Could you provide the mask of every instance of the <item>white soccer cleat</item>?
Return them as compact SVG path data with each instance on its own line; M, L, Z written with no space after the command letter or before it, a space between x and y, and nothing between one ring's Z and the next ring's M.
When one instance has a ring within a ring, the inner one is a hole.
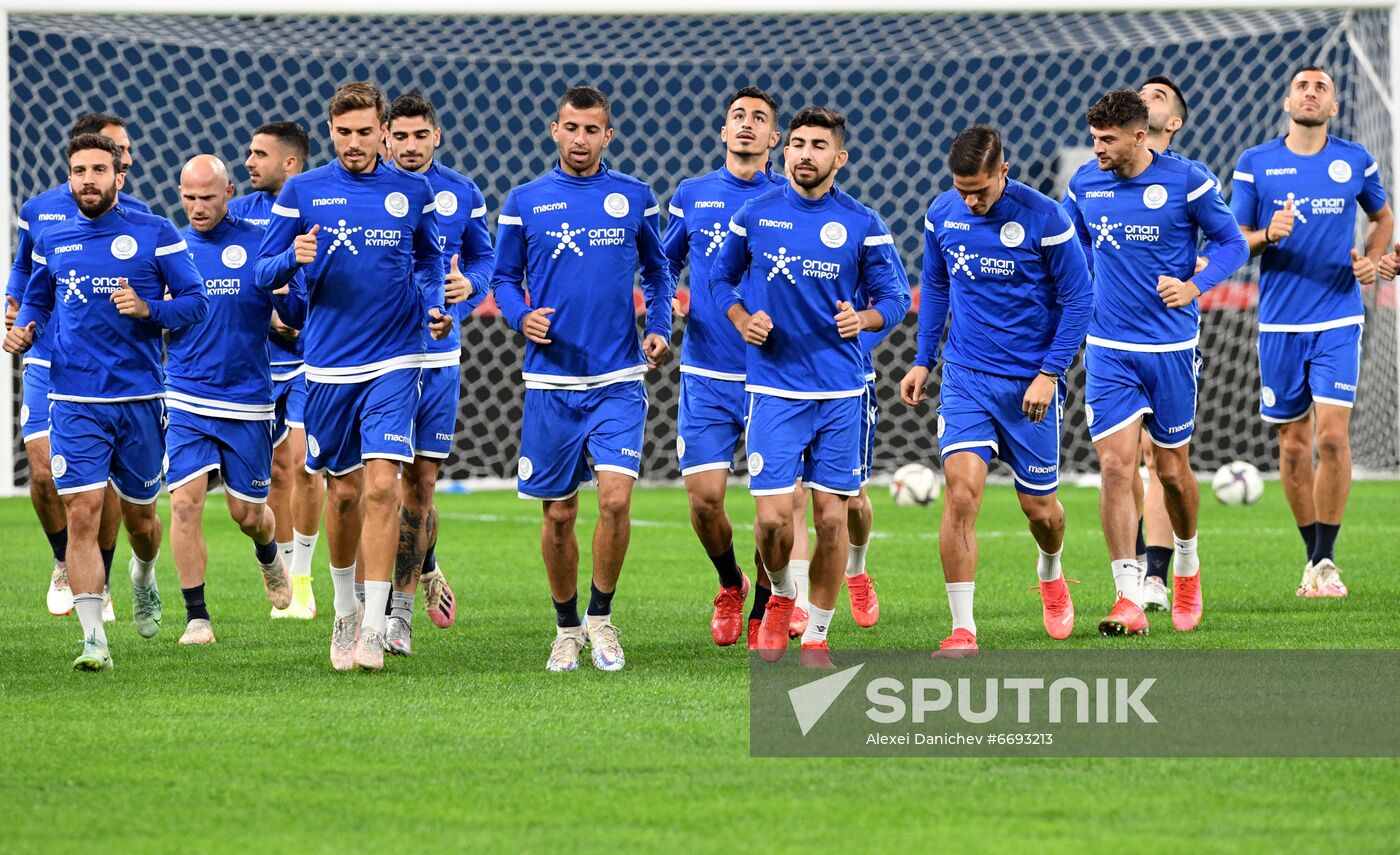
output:
M578 668L581 652L586 643L585 635L582 627L559 629L553 642L546 665L547 671L559 673L573 671Z
M51 583L47 592L47 608L52 616L66 616L74 609L73 596L67 580L66 565L62 562L56 562L51 577Z
M216 642L212 629L210 620L197 618L189 621L186 629L178 642L183 645L203 645L212 644Z
M1315 568L1317 586L1316 592L1313 596L1321 598L1342 598L1348 596L1348 589L1341 579L1339 570L1331 559L1323 559Z
M1144 611L1166 611L1171 609L1166 586L1162 580L1154 576L1144 576L1141 585L1141 606Z
M333 631L330 648L330 659L334 670L347 671L354 669L354 655L358 640L361 620L361 614L358 609L355 615L344 617L335 617L333 623Z
M618 639L618 628L607 619L592 623L591 618L585 620L585 633L592 651L592 659L596 668L603 671L613 672L621 670L625 664L625 657Z
M112 601L109 589L104 587L103 596L103 604L102 619L104 623L112 623L116 620Z
M1296 591L1296 595L1300 597L1314 597L1318 596L1317 573L1312 563L1309 561L1305 566L1302 578Z
M286 611L292 603L293 597L290 572L279 555L272 564L259 564L259 569L268 599L274 611Z

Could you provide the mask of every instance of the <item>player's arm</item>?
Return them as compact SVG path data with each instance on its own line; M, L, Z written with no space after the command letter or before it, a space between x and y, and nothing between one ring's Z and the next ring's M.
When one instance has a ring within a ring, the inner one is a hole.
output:
M1264 219L1259 207L1259 199L1255 183L1255 168L1247 152L1238 160L1232 179L1230 206L1249 248L1250 256L1259 256L1266 248L1290 235L1295 222L1291 199L1280 210L1273 211L1262 227L1255 227Z
M470 215L464 223L460 244L459 270L471 285L471 292L465 300L453 306L453 314L459 321L469 316L482 303L489 292L495 265L495 254L486 218L487 208L484 198L479 189L472 188Z
M904 267L894 248L893 237L881 219L871 211L870 217L872 225L862 243L860 251L859 291L870 299L870 306L857 311L861 330L872 331L892 329L907 312L910 301L910 287Z
M208 300L203 279L187 249L186 243L168 220L162 220L155 259L159 276L165 287L168 299L149 302L146 322L168 329L176 329L202 321L208 312Z
M497 223L496 263L492 278L492 291L498 306L511 328L521 332L532 342L542 345L553 343L548 336L550 317L555 311L552 307L530 307L524 286L528 247L523 223L515 197L514 190L507 197Z
M1092 238L1083 217L1082 211L1078 205L1076 192L1072 182L1060 204L1074 227L1079 240L1086 263L1092 277L1094 261Z
M33 342L42 332L52 314L55 300L54 290L55 286L43 254L42 241L38 241L32 253L32 271L24 290L19 310L13 327L7 331L4 341L4 349L11 353L21 353L29 349Z
M1388 203L1386 191L1381 183L1378 165L1370 158L1363 172L1364 178L1362 189L1358 195L1358 202L1369 219L1364 245L1364 254L1352 253L1353 270L1357 280L1366 285L1373 285L1382 266L1382 261L1393 237L1394 227L1394 215ZM1386 271L1393 278L1394 272L1390 265L1385 265Z
M1056 378L1064 374L1085 340L1092 313L1092 283L1082 246L1074 237L1074 227L1062 212L1051 212L1043 231L1041 250L1048 271L1056 287L1056 301L1061 310L1059 323L1040 368L1042 374Z
M272 292L272 303L279 319L285 326L299 330L305 327L308 304L304 274L299 271L288 284Z
M413 232L413 282L420 294L424 311L428 313L435 309L443 313L446 303L444 291L445 275L434 196L426 179L421 179L423 191L421 213Z
M1218 251L1218 246L1212 241L1206 240L1200 249L1197 264L1198 271L1203 269L1209 263L1209 259ZM1211 178L1214 183L1215 192L1221 194L1223 199L1223 186L1218 177L1211 171L1207 169L1206 173Z
M1250 257L1250 246L1230 208L1214 188L1214 179L1202 170L1192 169L1189 182L1196 188L1188 193L1188 213L1208 242L1218 247L1213 253L1206 268L1194 275L1184 284L1193 285L1197 293L1186 299L1184 305L1229 277ZM1172 301L1167 301L1170 307L1177 308ZM1159 279L1159 294L1163 291Z
M289 283L300 268L315 258L319 251L318 241L319 225L306 230L300 213L295 181L289 179L280 192L272 208L269 224L265 232L254 268L255 278L259 286L276 290Z
M920 292L921 296L918 314L917 350L911 367L901 382L901 397L909 406L915 406L926 399L927 384L932 369L936 363L947 320L950 303L950 283L944 255L933 226L933 213L931 209L925 220L924 245Z
M33 262L34 242L28 225L27 204L21 210L18 222L18 236L16 253L7 283L6 292L6 328L12 325L33 271Z
M667 259L673 285L678 289L683 269L688 259L689 245L689 237L684 217L683 198L684 186L677 188L670 201L668 209L669 215L667 225L662 237L662 248ZM674 306L675 310L679 312L678 306Z
M660 227L660 207L649 188L646 197L646 204L636 238L638 257L641 270L641 282L646 310L645 337L657 336L668 352L672 328L672 310L671 301L675 291L675 285L669 262L663 248ZM649 360L664 359L666 353L654 352L659 345L644 343Z
M748 344L762 345L773 327L771 319L766 312L750 313L742 300L739 285L750 265L750 255L747 239L747 203L730 219L729 233L720 248L711 267L709 286L711 298L718 309L728 318Z

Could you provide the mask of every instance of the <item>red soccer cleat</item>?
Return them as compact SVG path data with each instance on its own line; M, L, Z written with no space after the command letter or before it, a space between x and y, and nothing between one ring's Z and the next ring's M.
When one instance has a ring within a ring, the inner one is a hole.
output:
M1065 578L1062 577L1049 582L1040 582L1038 586L1042 598L1043 608L1043 624L1050 637L1057 640L1064 640L1073 632L1075 613Z
M710 626L714 643L719 646L731 646L738 640L743 624L743 608L751 585L747 576L743 576L741 586L729 587L721 587L713 602L714 610Z
M789 630L795 605L795 598L786 598L773 593L770 597L758 634L758 650L765 661L778 662L784 654L789 640Z
M1148 621L1142 609L1128 598L1120 596L1110 613L1099 624L1099 630L1103 635L1108 636L1148 634Z
M850 609L855 623L860 627L865 628L873 627L879 619L880 607L879 599L874 590L874 583L866 571L854 577L844 577L849 594Z
M950 636L941 642L938 650L931 654L933 658L946 659L958 659L976 656L980 653L975 634L961 627L953 630Z
M761 626L761 619L750 619L747 624L747 647L749 651L758 650L758 637Z
M1176 630L1186 632L1194 630L1202 618L1203 608L1199 572L1190 576L1174 575L1173 582L1172 623Z
M831 660L829 647L825 639L817 642L803 642L800 651L800 667L826 670L834 670L835 666Z
M799 607L795 607L793 612L788 631L789 637L793 639L800 638L805 632L809 624L809 614L806 609Z

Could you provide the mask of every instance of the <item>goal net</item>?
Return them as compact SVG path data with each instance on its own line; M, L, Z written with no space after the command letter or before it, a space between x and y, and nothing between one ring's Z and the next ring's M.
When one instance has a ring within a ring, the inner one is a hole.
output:
M726 95L741 85L756 84L777 95L784 118L806 103L828 103L849 114L851 159L842 186L885 216L915 283L921 261L923 212L949 181L942 157L958 129L979 120L1001 128L1015 177L1050 194L1087 141L1083 112L1100 94L1162 72L1176 78L1190 99L1190 122L1175 142L1181 151L1208 164L1228 185L1237 153L1281 132L1284 83L1301 64L1320 63L1334 72L1343 106L1333 132L1363 142L1378 159L1388 188L1395 189L1387 89L1389 33L1386 12L1321 9L1106 14L536 17L229 17L13 15L9 18L13 206L64 179L61 147L75 114L95 109L128 117L136 162L126 188L183 226L175 185L180 164L193 153L210 152L237 164L254 125L291 118L312 130L314 166L330 159L323 107L337 84L352 79L376 80L391 95L421 89L439 106L444 126L441 161L474 177L487 197L492 223L508 189L551 168L554 153L547 134L551 108L565 86L593 82L614 97L616 137L608 153L612 166L650 181L663 204L681 179L716 168L722 157L717 131ZM1210 295L1203 313L1203 371L1194 465L1201 471L1239 458L1272 470L1276 456L1275 432L1258 418L1255 264ZM457 442L445 478L513 478L521 420L521 338L486 310L465 324ZM1390 284L1368 290L1364 361L1352 433L1357 467L1397 470L1397 365L1395 292ZM911 314L877 351L881 401L877 472L911 461L934 462L933 414L900 404L896 385L914 351L915 320ZM674 479L678 372L674 363L649 377L653 406L646 433L645 474ZM1065 422L1064 469L1090 473L1096 460L1085 430L1082 369L1075 364ZM16 434L17 485L27 476Z

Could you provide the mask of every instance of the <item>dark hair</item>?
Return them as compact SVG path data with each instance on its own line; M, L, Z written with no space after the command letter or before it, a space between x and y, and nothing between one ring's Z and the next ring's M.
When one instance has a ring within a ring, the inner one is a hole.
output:
M1003 148L1001 139L997 130L989 125L977 124L965 129L957 134L950 148L947 163L950 170L954 176L967 177L985 174L1000 165L1003 160Z
M108 138L97 133L82 133L74 136L67 147L67 156L70 161L76 153L87 150L100 149L110 154L113 164L114 171L121 172L121 152L117 144Z
M745 98L750 98L762 100L768 105L775 119L778 111L778 107L774 98L765 91L753 86L746 86L736 91L728 100L726 106L726 112L738 100Z
M1318 65L1307 65L1298 69L1293 76L1295 77L1299 74L1310 71L1324 74L1335 84L1335 80L1330 71L1323 67Z
M308 157L310 143L308 133L297 123L290 121L278 121L263 124L254 130L254 135L266 135L274 137L282 145L291 151L293 155L304 162Z
M102 113L91 112L82 115L75 121L69 139L74 139L80 136L92 134L99 134L105 128L110 126L125 127L125 120L119 117Z
M1188 108L1183 92L1172 79L1164 75L1156 75L1147 79L1140 88L1153 84L1164 86L1172 91L1176 100L1176 111L1184 126L1188 116Z
M388 107L386 98L378 86L372 83L361 81L344 83L336 90L328 105L328 113L331 120L337 116L354 110L371 109L375 110L381 124L387 122Z
M1148 119L1148 110L1145 102L1137 91L1130 89L1119 89L1110 92L1104 96L1087 111L1086 118L1090 127L1099 129L1114 128L1134 129L1146 126Z
M797 129L803 127L820 127L830 129L832 133L837 146L843 146L845 137L846 125L845 117L837 111L828 107L814 106L808 106L800 110L791 120L788 128L789 136Z
M419 117L425 119L434 129L439 126L436 112L430 100L420 92L408 92L395 98L390 108L389 115L390 124L397 118Z
M560 99L556 116L566 106L581 110L600 108L604 111L606 127L611 126L611 106L608 97L597 88L589 86L579 86L567 89Z

